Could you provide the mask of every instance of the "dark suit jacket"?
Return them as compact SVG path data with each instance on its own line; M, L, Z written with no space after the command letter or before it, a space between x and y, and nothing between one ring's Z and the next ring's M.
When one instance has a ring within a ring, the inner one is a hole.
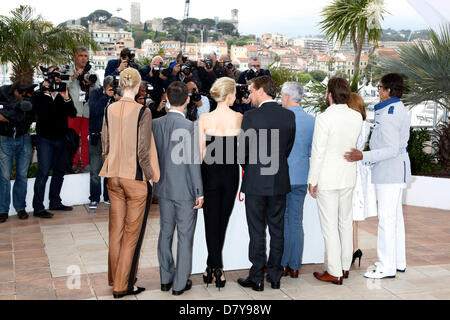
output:
M169 112L166 116L153 120L153 130L161 174L159 182L155 184L155 195L161 198L169 200L183 200L190 201L203 196L203 188L199 155L198 143L196 143L194 132L194 123L188 120L182 115L177 113ZM172 153L183 158L181 164L176 163L179 159L173 159ZM176 137L176 141L171 140ZM175 130L176 134L172 137ZM189 153L183 151L188 151Z
M109 61L105 70L105 74L104 77L111 76L116 76L120 75L117 71L116 69L120 66L121 62L121 61L120 57L119 59L114 59Z
M294 113L282 107L277 102L267 102L257 109L251 110L245 113L243 118L242 127L244 133L239 138L241 146L245 146L244 149L245 159L241 159L245 171L241 191L246 194L264 196L270 196L285 195L291 191L290 185L288 159L294 144L296 130L295 117ZM274 129L278 129L279 135L275 141L278 142L278 149L275 144L272 151L272 141L271 136L276 137ZM252 138L249 129L254 129L256 133L256 138ZM267 147L266 151L263 150L261 159L260 150L261 144ZM266 138L260 133L264 133L263 129L267 130ZM274 162L278 161L278 165Z

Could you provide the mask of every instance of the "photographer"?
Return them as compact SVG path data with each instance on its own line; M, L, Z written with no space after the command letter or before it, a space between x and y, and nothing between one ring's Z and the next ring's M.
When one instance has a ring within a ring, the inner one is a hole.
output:
M180 81L184 83L188 83L190 81L194 81L200 88L202 83L199 77L199 71L197 67L197 63L186 59L185 59L183 55L183 63L176 63L173 67L172 72L169 77L169 84L175 81Z
M164 88L162 94L159 98L159 104L156 104L152 98L152 95L154 91L154 87L146 81L141 81L138 93L135 100L140 104L146 106L151 110L152 114L152 119L160 118L167 114L166 105L167 100L165 97L165 92Z
M193 121L197 121L201 115L210 112L210 104L209 99L205 96L200 94L197 85L192 81L187 83L190 98L190 102L185 109L185 115L187 119Z
M225 54L221 56L219 60L220 65L224 68L226 72L226 76L231 78L235 80L237 82L239 79L241 73L235 66L231 61L230 56L227 54Z
M268 70L261 69L261 64L258 58L252 58L250 63L249 66L249 70L247 70L241 73L238 82L240 84L250 84L250 80L254 79L254 78L267 75L267 76L271 77L270 71Z
M227 76L227 74L225 70L220 64L217 60L217 56L215 52L213 52L206 56L204 60L198 61L197 66L201 83L201 88L202 92L209 92L212 86L217 79Z
M90 93L95 89L100 88L101 84L96 74L88 60L88 48L81 47L76 50L74 58L74 63L71 68L70 72L69 87L70 96L73 98L73 102L77 112L76 118L69 120L69 127L75 130L75 132L81 137L81 166L84 172L89 172L89 161L88 140L87 140L89 132L89 104L88 104ZM80 156L80 152L77 151L73 160L72 170L77 171L78 163Z
M60 194L65 175L67 153L66 146L66 136L69 130L68 121L68 117L75 118L77 114L77 110L68 92L68 87L63 84L60 77L60 73L53 68L49 68L49 73L56 73L53 84L46 79L41 85L40 91L34 94L32 100L33 110L36 117L36 130L37 134L36 141L38 164L38 170L34 188L33 206L34 210L34 216L42 218L52 218L53 214L45 210L44 201L45 189L50 170L52 170L52 176L49 195L50 205L50 210L65 211L71 211L72 207L64 206L61 201ZM62 86L58 90L67 89L63 92L58 92L54 90L58 85Z
M252 107L251 102L249 96L250 96L249 85L237 84L236 91L236 99L234 105L230 108L233 109L233 110L242 114L246 113L248 111L252 110Z
M8 219L11 200L11 185L10 181L12 170L13 161L16 160L16 176L13 193L13 204L18 214L19 219L28 219L28 214L25 210L26 206L27 182L27 176L32 153L32 148L31 139L29 133L30 126L33 121L32 106L28 99L35 86L28 86L21 83L15 83L11 85L0 87L0 223L4 222Z
M145 81L153 87L153 89L150 95L151 98L156 105L160 104L162 96L169 84L169 78L171 71L169 68L164 68L164 62L161 56L157 56L152 59L150 66L145 67L140 70L140 73L143 81Z
M119 76L122 71L129 67L139 70L139 68L135 61L135 55L134 51L133 51L128 48L126 48L121 51L119 59L114 59L109 61L106 68L104 77L111 76Z
M89 121L89 149L90 171L90 200L89 209L96 209L100 201L101 189L101 178L99 177L99 173L103 165L102 156L102 148L101 135L105 108L116 101L114 97L114 77L108 75L103 82L103 87L95 89L91 94L89 101L90 116ZM104 179L103 188L103 197L105 202L108 203L109 199L108 193L106 185L108 179Z

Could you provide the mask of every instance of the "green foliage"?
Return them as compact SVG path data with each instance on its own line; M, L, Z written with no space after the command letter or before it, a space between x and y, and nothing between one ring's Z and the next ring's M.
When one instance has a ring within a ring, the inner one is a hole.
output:
M359 73L360 63L360 58L365 38L370 42L377 42L381 36L382 32L380 23L385 13L382 0L333 0L331 4L325 7L322 11L322 15L323 19L320 23L322 31L329 40L335 40L340 43L344 43L348 38L352 42L355 53L355 73Z
M421 30L415 31L407 30L403 30L397 31L389 28L387 29L383 29L380 41L406 41L408 40L412 41L416 39L421 39L428 40L429 38L429 30Z
M327 77L327 73L323 71L319 70L315 70L308 73L313 77L313 79L319 82L321 82Z
M28 6L21 6L11 11L11 16L0 16L0 42L2 45L2 50L0 50L0 64L11 63L13 68L12 82L23 81L32 83L34 71L41 65L60 64L71 63L74 51L80 45L89 46L96 51L98 47L87 30L71 29L62 24L55 27L50 23L46 22L42 16L35 17L32 8Z
M178 20L171 17L167 17L163 19L163 26L165 30L175 29L179 28L179 22Z
M97 10L87 16L87 19L91 22L105 23L108 20L112 17L112 14L105 10Z
M440 34L430 29L430 42L419 41L401 46L399 52L400 58L386 58L381 61L382 67L384 72L397 72L403 74L407 79L406 83L408 87L408 94L405 95L404 100L408 105L417 105L424 101L433 101L450 110L450 22L443 26Z
M431 135L433 139L432 147L435 152L436 157L441 165L445 168L450 169L450 117L447 122L443 122L438 125L433 131Z
M234 25L230 23L226 22L219 22L217 25L217 29L223 33L224 34L232 35L234 33L235 29Z
M431 154L427 153L423 151L424 147L428 145L431 138L430 134L426 128L416 129L410 128L410 138L408 144L408 151L411 163L411 170L413 175L429 173L437 169L437 165L435 163L435 157Z
M280 95L282 86L285 82L292 81L296 81L300 82L304 85L311 81L315 80L308 74L304 74L291 69L286 68L282 67L269 67L269 70L275 83L277 88L277 91Z
M142 42L143 42L148 39L151 39L151 35L148 33L142 30L137 30L133 32L132 35L135 41L135 47L137 48L141 48Z
M326 101L326 85L325 85L320 82L314 82L312 85L308 86L309 94L304 96L304 105L311 108L313 112L320 113L324 112L327 108L328 107Z

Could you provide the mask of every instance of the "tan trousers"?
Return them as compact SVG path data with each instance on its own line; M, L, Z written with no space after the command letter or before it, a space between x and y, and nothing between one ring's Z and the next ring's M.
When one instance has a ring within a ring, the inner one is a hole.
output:
M327 270L330 275L337 277L343 277L342 271L347 271L350 269L353 253L353 223L352 204L353 188L347 188L336 190L318 190L317 195L317 201L322 232L324 237L327 255Z
M144 237L145 229L151 201L152 190L150 185L144 181L139 181L120 178L109 178L107 184L110 198L109 239L108 274L109 285L113 287L113 293L122 294L132 290L135 283L141 246Z

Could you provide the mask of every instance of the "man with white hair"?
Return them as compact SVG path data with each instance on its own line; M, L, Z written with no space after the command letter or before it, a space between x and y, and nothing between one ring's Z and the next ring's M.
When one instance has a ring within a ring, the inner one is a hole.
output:
M281 89L282 95L281 99L283 107L291 111L295 114L296 129L295 140L293 148L288 159L291 192L287 194L286 201L286 208L284 218L284 249L281 263L284 269L283 276L289 275L293 278L298 278L299 269L302 264L303 244L303 206L307 190L307 181L309 169L309 159L311 155L312 142L314 130L315 120L313 116L307 114L302 108L301 103L304 92L302 84L298 82L286 82Z

